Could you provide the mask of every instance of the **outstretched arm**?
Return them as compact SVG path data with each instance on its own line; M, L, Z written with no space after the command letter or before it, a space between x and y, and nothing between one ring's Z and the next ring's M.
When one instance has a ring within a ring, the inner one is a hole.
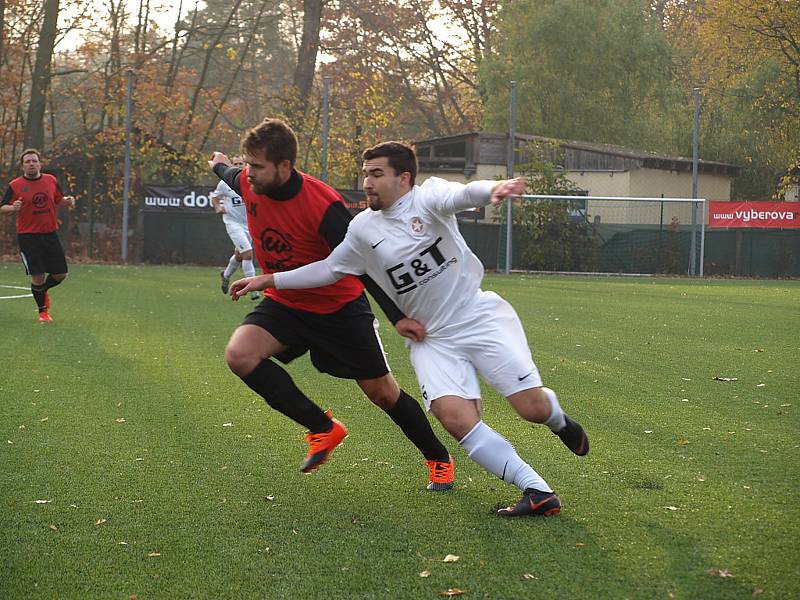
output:
M506 197L523 193L525 189L526 183L523 177L499 181L482 180L471 182L465 185L441 181L435 185L442 185L444 192L441 196L439 208L444 214L452 214L469 209L482 207L491 204L496 204Z
M214 151L211 158L207 163L213 172L232 189L238 194L241 194L240 180L242 169L237 167L232 166L227 156L223 153Z
M308 289L322 287L332 284L344 277L345 273L335 273L324 259L290 271L263 275L241 279L232 283L229 290L231 298L235 300L252 291L261 291L268 288L279 289Z

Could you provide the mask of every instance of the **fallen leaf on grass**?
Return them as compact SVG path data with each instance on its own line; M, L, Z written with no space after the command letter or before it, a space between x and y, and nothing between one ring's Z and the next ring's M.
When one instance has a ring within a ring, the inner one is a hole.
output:
M525 573L521 575L521 580L537 580L538 578L532 574L530 573Z
M585 547L585 543L576 543L575 546L576 548L580 548Z
M45 417L41 419L40 418L40 422L47 422L49 419L49 417Z
M58 529L56 525L52 524L50 524L49 527L50 530L54 531L58 531Z
M162 553L158 552L151 552L146 555L149 557L160 557Z
M721 569L713 567L705 571L710 575L714 576L718 576L722 578L732 578L735 576L727 570Z
M696 478L697 480L702 482L706 481L706 477L703 475L698 475Z
M272 501L274 500L274 496L273 495L269 495L264 497L265 501Z
M44 504L51 503L51 500L34 500L33 502L37 504Z
M733 381L738 381L738 378L734 377L725 377L715 376L712 380L728 382Z
M677 507L673 506L666 506L662 508L664 508L671 511L675 511L679 510Z
M689 445L690 443L688 439L680 439L676 441L677 446L678 445L683 445L681 446Z
M762 383L758 384L757 383L756 387L765 387L766 384Z
M430 576L431 575L431 571L426 569L419 573L419 577L426 578Z
M233 425L234 424L230 422L222 424L222 427L232 427Z
M457 561L461 558L460 557L456 555L448 554L442 561L448 563Z
M439 595L445 597L451 597L464 594L467 591L457 588L450 588L445 591L439 592Z
M125 423L126 421L126 419L121 417L114 420L116 421L114 422L119 423Z
M95 525L102 525L106 523L107 521L106 519L100 518L95 523Z

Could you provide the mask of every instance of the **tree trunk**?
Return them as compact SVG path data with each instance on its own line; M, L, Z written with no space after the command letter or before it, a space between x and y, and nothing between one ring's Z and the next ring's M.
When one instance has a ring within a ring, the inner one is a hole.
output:
M45 0L43 24L40 33L35 65L32 77L31 94L26 123L24 142L25 147L34 147L42 149L44 141L44 130L43 125L46 95L50 85L51 75L50 69L57 28L57 21L59 9L59 0Z
M314 78L317 56L320 40L321 17L324 0L303 0L304 13L303 18L303 29L293 82L297 97L292 99L292 104L287 111L292 121L302 117L307 110Z
M5 0L0 0L0 70L5 61L4 50L4 46L3 42L5 33Z

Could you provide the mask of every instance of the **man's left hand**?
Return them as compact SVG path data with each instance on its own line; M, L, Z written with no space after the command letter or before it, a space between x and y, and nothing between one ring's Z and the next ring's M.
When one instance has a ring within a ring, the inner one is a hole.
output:
M525 192L526 182L525 177L518 177L499 182L492 190L491 202L494 206L509 196L519 195Z
M395 330L402 336L408 338L416 342L420 342L425 338L427 333L425 327L420 323L414 319L406 317L399 320L395 324Z

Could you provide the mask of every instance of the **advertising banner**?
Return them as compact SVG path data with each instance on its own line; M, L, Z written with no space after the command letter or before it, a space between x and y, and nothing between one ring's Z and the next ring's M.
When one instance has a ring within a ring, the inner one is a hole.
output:
M168 185L160 186L145 184L144 189L144 197L141 207L141 211L156 212L170 212L213 213L213 209L209 195L215 188L208 186L188 186Z
M794 202L743 202L709 201L709 228L800 228L800 203Z

